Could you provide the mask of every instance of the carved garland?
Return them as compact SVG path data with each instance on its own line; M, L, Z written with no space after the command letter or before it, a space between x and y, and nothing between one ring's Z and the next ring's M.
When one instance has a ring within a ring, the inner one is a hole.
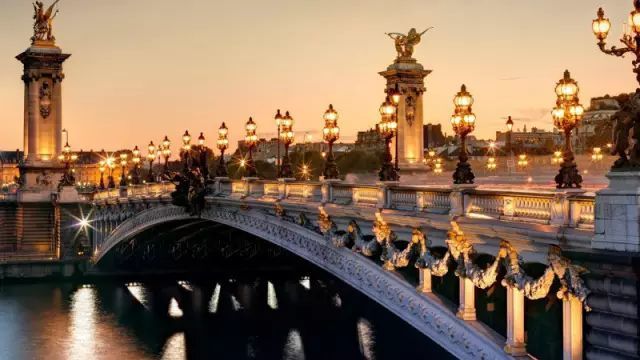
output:
M372 230L378 242L382 244L383 249L381 258L384 262L384 268L388 270L408 266L413 251L417 245L420 252L414 264L416 268L429 269L432 275L440 277L448 273L448 263L451 258L457 263L456 276L470 279L477 288L485 289L493 285L496 281L500 265L503 264L507 272L501 284L506 287L511 287L522 291L527 298L534 300L546 297L556 276L562 286L556 294L559 299L566 299L571 295L580 300L586 310L590 312L590 307L586 303L586 299L589 294L589 290L580 276L587 271L582 267L571 264L570 260L562 256L561 248L552 244L549 248L548 258L549 264L543 275L536 279L527 275L522 267L522 260L516 250L506 241L501 241L499 250L493 262L485 269L473 264L472 255L476 252L472 245L466 238L455 221L451 222L452 230L448 232L447 251L441 259L436 258L429 249L430 242L420 229L414 228L411 240L406 248L401 251L394 246L397 236L383 218L381 213L377 211ZM348 232L338 231L336 226L324 209L320 206L319 227L325 237L333 238L348 235L352 227L357 226L354 220L350 221Z

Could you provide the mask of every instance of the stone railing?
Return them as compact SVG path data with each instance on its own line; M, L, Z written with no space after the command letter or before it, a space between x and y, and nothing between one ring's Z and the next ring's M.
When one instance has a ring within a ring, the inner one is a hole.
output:
M363 185L346 183L337 181L321 182L304 182L284 180L261 180L253 179L233 180L221 179L216 182L213 193L219 196L230 196L234 197L323 203L370 208L384 208L402 211L447 214L502 221L545 224L592 230L594 225L594 194L580 192L528 191L514 191L467 188L424 186L407 186L396 184ZM170 193L175 187L170 183L159 183L106 190L96 193L94 200L128 197L150 197Z
M173 183L167 182L163 182L161 183L153 183L141 185L132 185L127 187L123 187L111 189L106 189L95 193L92 200L103 200L133 197L156 197L168 194L173 191L175 187Z

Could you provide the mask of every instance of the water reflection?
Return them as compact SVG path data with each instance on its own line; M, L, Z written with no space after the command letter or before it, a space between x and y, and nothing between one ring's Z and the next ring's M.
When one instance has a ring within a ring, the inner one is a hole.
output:
M70 340L69 346L66 348L67 352L67 359L80 360L89 359L95 352L96 345L94 336L96 332L95 324L96 320L96 292L94 288L86 287L82 287L73 294L71 302L70 316L71 320L69 328Z
M442 350L401 320L357 292L334 280L307 278L303 280L273 277L269 279L260 278L242 279L195 279L183 282L161 279L135 283L101 282L89 287L69 284L9 285L0 286L0 358L13 359L171 359L396 359L406 356L429 355L439 359L448 358Z

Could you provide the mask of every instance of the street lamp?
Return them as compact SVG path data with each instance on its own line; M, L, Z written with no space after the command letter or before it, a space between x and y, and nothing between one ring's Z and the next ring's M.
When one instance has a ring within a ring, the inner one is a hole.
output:
M487 159L487 163L486 166L489 171L495 171L497 166L495 157L492 156Z
M599 8L597 12L597 18L592 21L592 29L594 34L598 40L598 46L603 53L620 57L629 52L631 52L637 58L631 62L634 67L633 72L636 73L636 79L640 84L640 0L634 0L633 5L635 9L630 13L629 20L630 30L625 23L623 36L619 40L625 47L619 48L613 46L609 49L606 48L606 39L611 28L611 24L608 18L605 18L605 14L603 9Z
M517 165L523 169L527 167L528 166L528 162L527 155L525 154L520 154L518 157Z
M455 95L453 102L455 106L454 113L451 118L451 123L454 131L460 138L459 162L453 175L454 184L473 184L475 177L468 162L468 157L466 147L466 136L474 130L476 118L472 111L472 105L474 100L470 93L466 91L466 86L463 84L460 91Z
M253 159L253 149L257 144L257 140L256 131L257 127L255 123L252 119L252 117L250 117L245 126L246 134L245 139L245 143L248 148L248 158L243 162L246 169L246 177L256 177L257 175L256 168Z
M325 123L323 130L323 138L328 144L328 154L325 158L325 164L323 173L324 179L338 179L339 173L333 152L333 143L339 139L340 129L337 125L338 114L333 107L331 103L323 116Z
M440 174L443 172L441 160L440 158L436 158L435 161L433 171L436 174Z
M115 183L113 175L114 170L116 166L116 159L111 156L107 158L106 163L107 166L109 170L108 183L108 188L111 189L115 188Z
M77 160L77 155L71 152L71 148L67 141L62 150L62 154L58 155L58 160L62 161L65 165L65 170L62 178L60 181L60 186L73 186L75 183L75 178L72 171L71 167L71 163Z
M105 188L104 177L104 173L106 169L106 162L105 160L101 160L100 162L99 160L99 169L100 175L99 188L100 190L104 190Z
M281 125L280 138L284 145L284 154L280 168L279 178L292 178L293 174L289 157L289 146L293 143L294 139L294 133L292 129L293 125L293 119L287 111L282 119Z
M227 177L228 175L227 171L227 167L224 160L224 155L225 151L228 147L228 141L227 137L228 133L228 129L223 121L218 131L217 147L220 151L220 155L219 162L216 168L216 177Z
M509 115L506 124L507 128L506 141L506 155L511 155L512 151L511 147L512 139L512 132L513 124L514 124L512 119Z
M398 82L394 87L387 90L387 93L390 99L393 106L393 113L394 121L398 124L398 106L400 102L402 94L399 88ZM398 133L396 130L395 147L395 167L396 171L399 171L398 154Z
M149 171L147 177L147 182L150 183L154 183L155 179L153 171L153 164L157 156L157 149L152 140L148 145L147 161L149 162Z
M556 85L556 93L557 97L556 106L551 113L554 120L554 125L560 130L564 131L565 139L565 146L563 156L563 160L558 175L554 178L557 184L557 188L581 188L582 178L577 169L571 143L571 133L583 117L584 109L580 103L578 98L579 88L576 81L571 78L568 70L566 70L563 77Z
M381 116L381 120L378 126L378 130L385 142L385 152L383 155L382 167L379 173L379 181L399 181L399 176L395 167L393 166L390 145L391 140L397 131L397 123L393 115L395 111L394 106L388 95L385 100L381 105L379 109Z
M185 130L185 132L182 137L183 145L181 153L181 155L183 159L183 171L186 175L189 169L189 162L191 146L190 142L191 140L191 136L188 131L189 130Z
M559 164L562 162L562 152L560 151L554 151L552 158L552 164L558 165Z
M122 187L127 186L126 175L126 170L128 154L126 152L122 152L120 155L121 175L120 181L119 185Z
M603 157L602 151L600 147L594 147L592 151L592 160L595 161L600 161L604 158Z
M169 172L168 165L168 161L172 153L170 147L171 143L167 136L165 136L162 142L161 147L161 151L165 161L164 164L163 174L168 177Z
M200 172L204 179L209 179L209 174L207 158L207 147L203 144L205 144L205 138L202 131L198 138L198 144L196 148L198 157L198 164Z
M274 118L277 128L277 153L276 170L276 174L280 174L281 161L280 154L280 137L281 127L283 119L283 117L281 114L280 109L277 109L277 112Z
M139 168L141 160L140 155L140 149L139 151L137 144L132 151L132 157L133 169L132 182L135 186L136 185L140 184L140 179Z

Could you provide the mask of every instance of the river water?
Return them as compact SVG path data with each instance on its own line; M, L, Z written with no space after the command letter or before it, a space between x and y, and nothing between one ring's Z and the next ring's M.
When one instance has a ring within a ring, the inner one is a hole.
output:
M415 358L448 359L449 355L426 337L379 305L341 282L325 274L302 277L248 274L239 279L223 276L192 279L156 278L117 280L102 280L98 282L62 283L0 284L0 359L239 359L392 359Z

